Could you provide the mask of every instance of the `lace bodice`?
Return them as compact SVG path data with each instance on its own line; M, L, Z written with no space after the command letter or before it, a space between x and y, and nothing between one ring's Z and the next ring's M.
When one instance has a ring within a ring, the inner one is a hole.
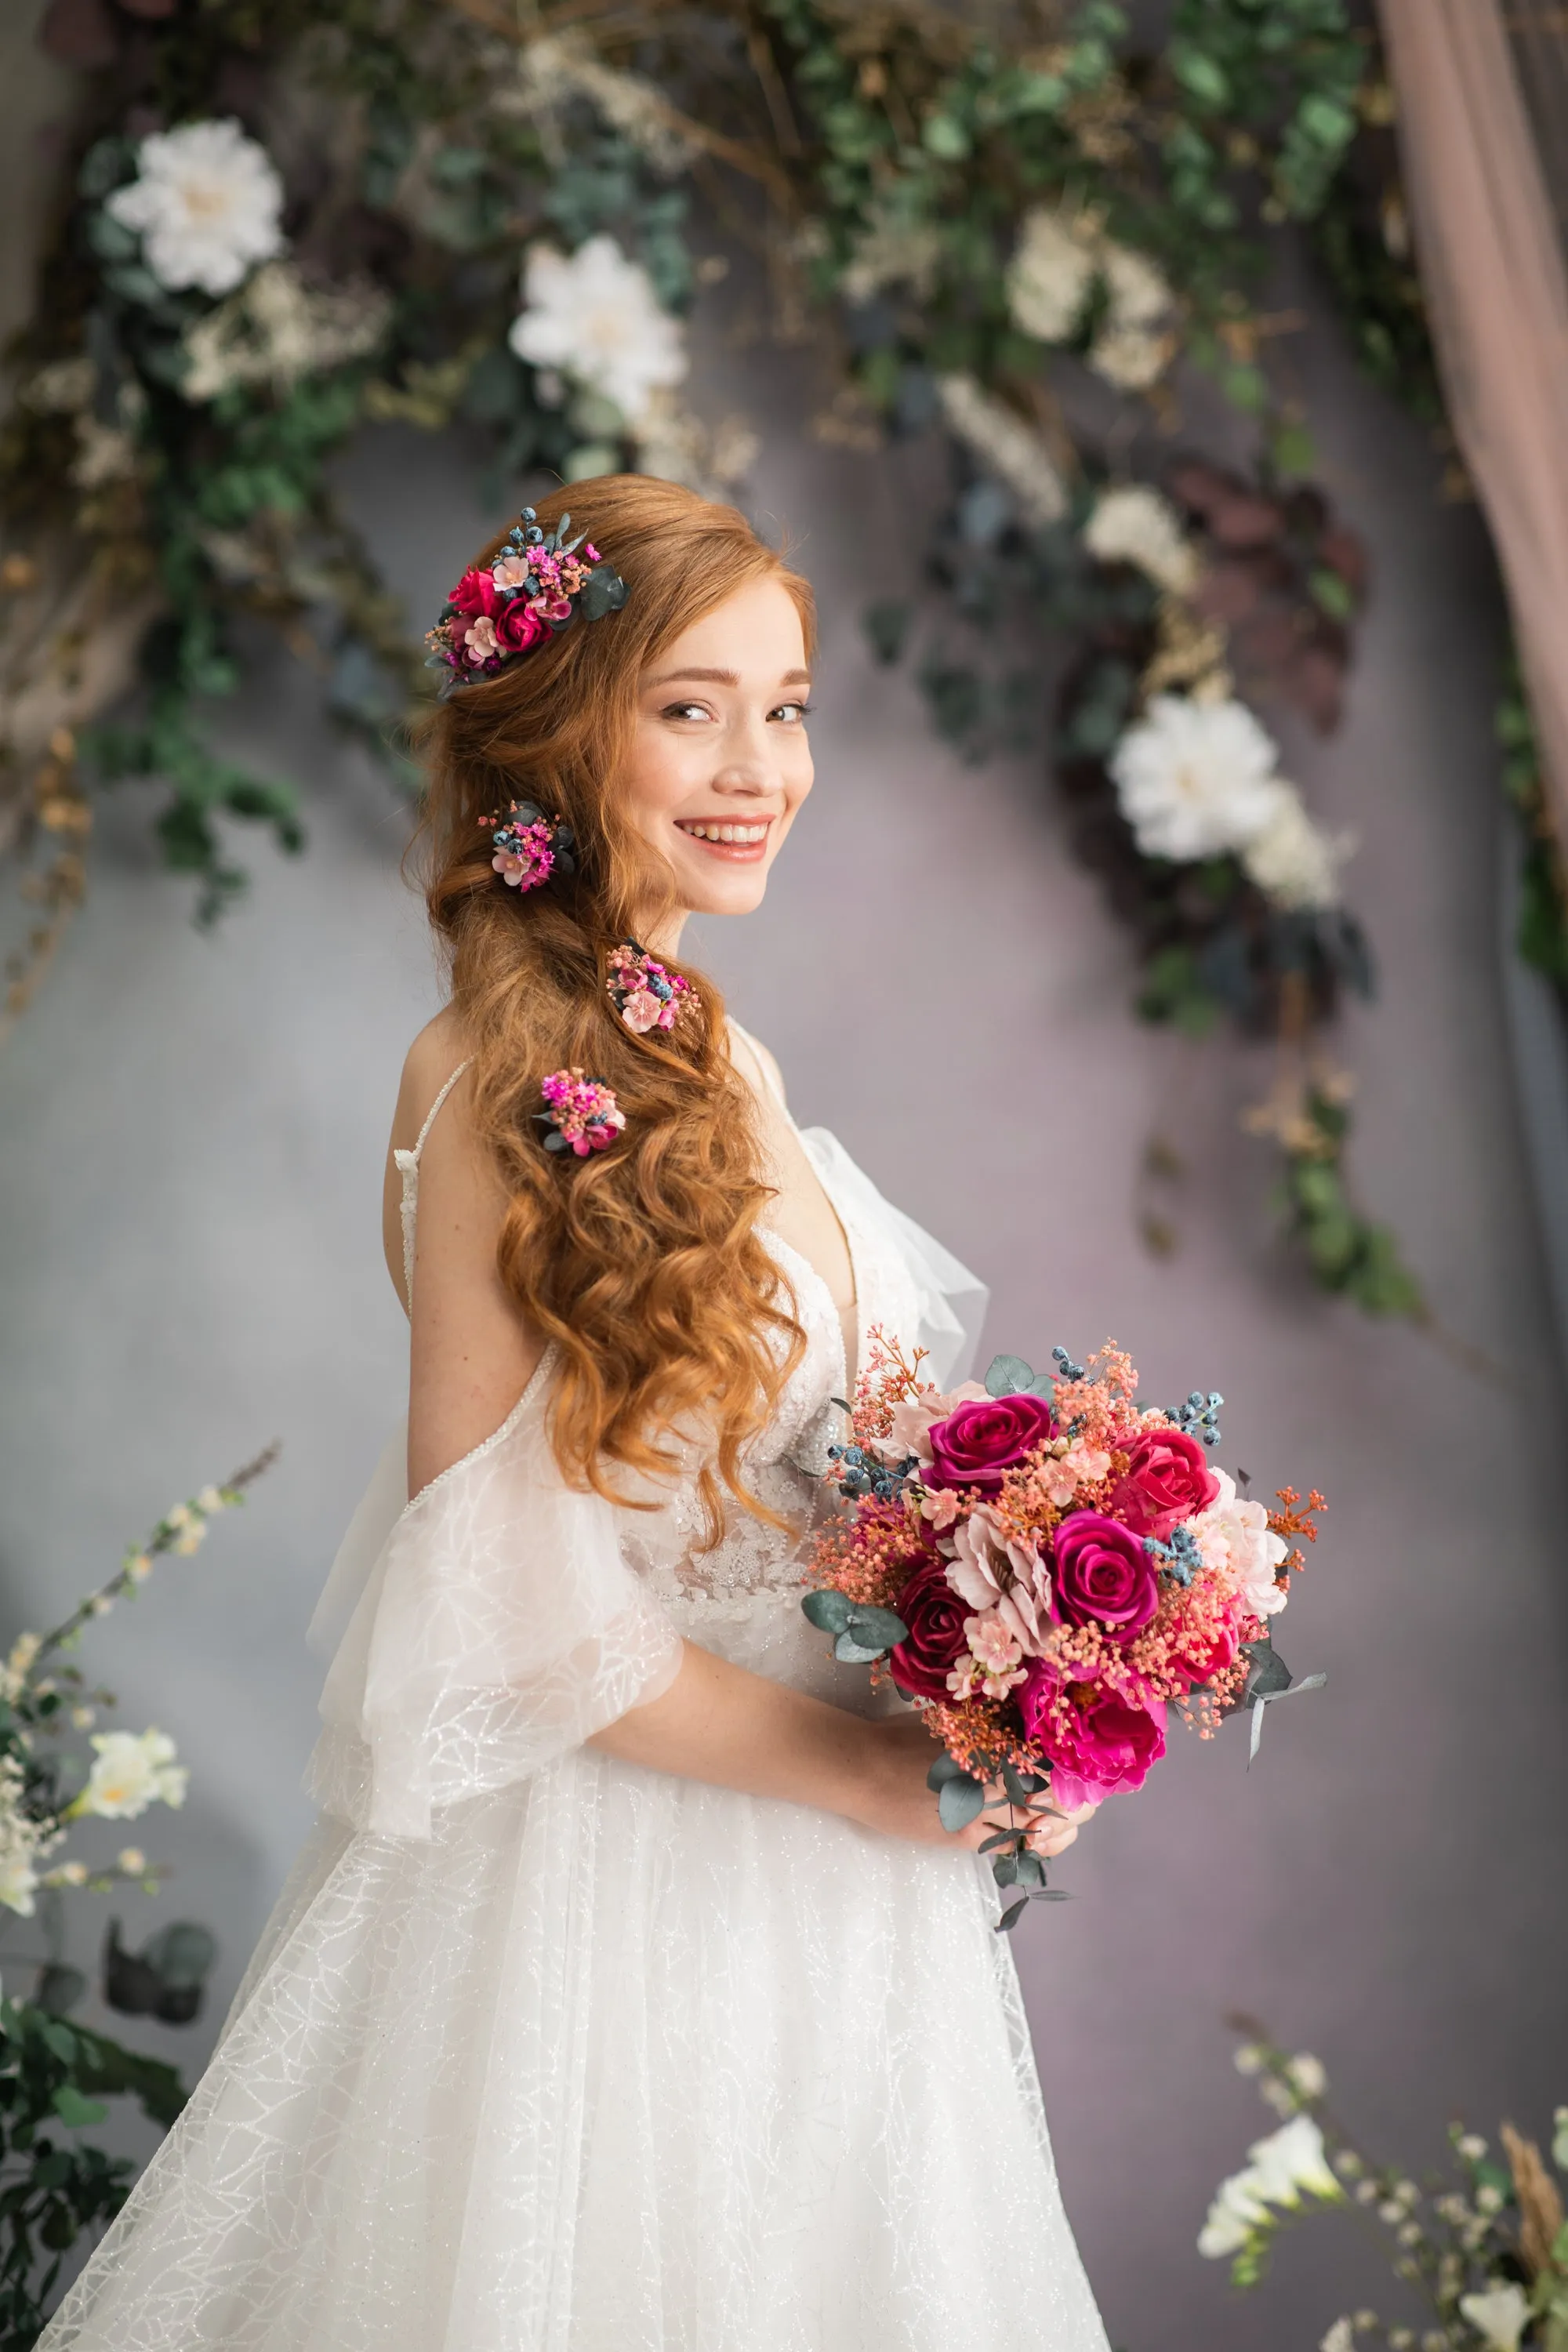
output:
M763 1231L805 1346L747 1461L749 1484L786 1526L770 1526L731 1502L719 1544L700 1550L699 1439L689 1440L679 1470L622 1506L563 1486L547 1442L551 1349L500 1428L410 1501L404 1502L402 1439L395 1441L345 1540L311 1627L314 1640L338 1644L321 1702L326 1727L311 1772L323 1803L404 1834L427 1835L431 1807L519 1776L663 1686L679 1666L681 1639L717 1640L721 1627L799 1600L803 1547L811 1533L846 1379L844 1335L828 1286L809 1261L775 1233ZM795 1130L845 1234L855 1286L858 1361L865 1363L873 1329L930 1350L931 1377L951 1382L975 1340L986 1294L960 1264L884 1199L826 1129ZM459 1067L442 1088L412 1151L400 1151L405 1290L412 1304L420 1156Z

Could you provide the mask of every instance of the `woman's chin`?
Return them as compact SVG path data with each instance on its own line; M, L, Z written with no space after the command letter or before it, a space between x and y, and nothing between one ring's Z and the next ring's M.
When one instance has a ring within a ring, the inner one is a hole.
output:
M706 870L691 871L691 861L682 858L679 878L680 898L692 914L738 916L752 912L764 898L770 867L768 863L724 867L716 863Z

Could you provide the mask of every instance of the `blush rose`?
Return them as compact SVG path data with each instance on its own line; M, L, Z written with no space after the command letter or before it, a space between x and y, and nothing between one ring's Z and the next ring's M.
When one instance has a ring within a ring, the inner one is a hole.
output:
M1051 1407L1038 1395L1021 1393L1004 1397L975 1399L958 1404L946 1419L932 1424L928 1433L931 1465L923 1477L927 1486L975 1489L987 1498L997 1496L1006 1472L1021 1464L1026 1454L1056 1434Z
M892 1604L909 1630L905 1640L890 1649L889 1664L894 1681L908 1696L950 1700L947 1678L950 1669L968 1650L965 1624L972 1610L947 1580L947 1563L934 1551L920 1562Z
M1116 1641L1129 1641L1152 1620L1159 1604L1158 1574L1139 1534L1100 1513L1083 1511L1070 1514L1058 1524L1054 1538L1055 1581L1053 1612L1059 1621L1078 1624L1092 1621L1100 1624Z
M1128 1448L1129 1463L1111 1496L1111 1506L1137 1533L1166 1540L1174 1528L1206 1508L1219 1494L1219 1480L1209 1466L1201 1443L1181 1429L1166 1426L1143 1429Z

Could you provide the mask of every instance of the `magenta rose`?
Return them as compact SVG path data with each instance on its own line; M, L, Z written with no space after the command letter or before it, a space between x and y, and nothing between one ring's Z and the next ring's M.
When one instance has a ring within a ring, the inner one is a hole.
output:
M531 610L528 603L520 597L500 608L493 617L498 646L507 653L525 652L550 634L544 621Z
M1119 1522L1094 1511L1070 1513L1058 1524L1054 1536L1054 1612L1058 1620L1076 1624L1096 1622L1115 1640L1128 1641L1151 1622L1159 1605L1158 1572L1139 1535Z
M895 1683L910 1696L950 1700L947 1673L966 1651L965 1621L973 1612L947 1582L945 1560L932 1551L915 1570L892 1605L909 1630L905 1640L890 1649L889 1663Z
M940 1488L974 1488L989 1498L999 1493L1005 1473L1019 1465L1026 1454L1056 1434L1050 1406L1038 1395L1021 1393L1003 1397L969 1400L956 1406L947 1418L932 1424L927 1435L933 1461L922 1475L925 1486Z
M467 571L450 593L448 600L459 613L470 619L482 615L494 616L501 601L489 568L476 568Z
M1219 1491L1217 1477L1208 1465L1203 1444L1184 1431L1167 1425L1144 1429L1129 1446L1129 1466L1113 1491L1111 1505L1135 1531L1165 1541L1177 1525L1197 1515L1215 1500Z
M1064 1811L1139 1788L1150 1769L1165 1752L1163 1715L1116 1693L1085 1685L1073 1688L1061 1727L1049 1712L1063 1689L1059 1670L1050 1660L1035 1659L1016 1694L1027 1737L1052 1759L1050 1800Z
M1066 1738L1059 1738L1050 1785L1053 1802L1068 1811L1112 1794L1131 1792L1141 1787L1149 1770L1165 1753L1165 1732L1163 1714L1115 1693L1106 1691L1072 1708Z

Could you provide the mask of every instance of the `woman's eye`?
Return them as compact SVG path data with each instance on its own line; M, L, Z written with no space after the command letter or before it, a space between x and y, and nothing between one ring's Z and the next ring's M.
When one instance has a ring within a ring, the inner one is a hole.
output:
M786 723L800 723L805 721L811 713L812 706L805 701L795 701L778 705L769 716L774 719L781 719Z
M707 719L710 715L706 707L697 703L679 703L666 707L661 715L666 719Z

